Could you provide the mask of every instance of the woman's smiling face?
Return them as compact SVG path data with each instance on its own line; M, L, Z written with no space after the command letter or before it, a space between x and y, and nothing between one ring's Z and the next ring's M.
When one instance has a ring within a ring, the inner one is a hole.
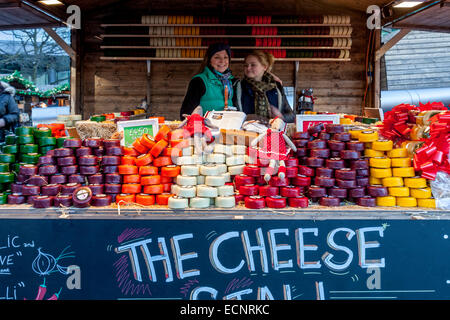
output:
M225 72L229 67L229 62L230 58L226 50L223 50L216 53L211 57L210 62L211 67L215 69L217 71L221 73Z

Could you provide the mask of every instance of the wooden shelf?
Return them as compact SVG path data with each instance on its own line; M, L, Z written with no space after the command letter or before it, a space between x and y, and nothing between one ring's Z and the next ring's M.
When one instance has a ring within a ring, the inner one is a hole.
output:
M295 50L324 50L343 49L350 50L352 47L341 47L319 46L315 46L291 47L287 46L279 47L272 47L266 46L262 47L256 46L230 46L231 50L240 50L261 49L265 49L270 50L277 49L275 50L281 49L290 50L288 49ZM109 46L101 46L101 49L207 49L207 46Z
M144 34L146 35L128 34L129 35L123 34L101 34L100 37L103 38L351 38L351 35L150 35Z
M145 57L100 57L100 60L109 61L148 61L146 60L155 61L202 61L204 58L167 58ZM302 61L305 62L317 62L321 61L332 62L347 62L352 60L349 58L276 58L275 61L288 62ZM231 61L244 61L244 58L232 58Z
M351 24L101 24L101 27L170 27L229 27L351 27Z

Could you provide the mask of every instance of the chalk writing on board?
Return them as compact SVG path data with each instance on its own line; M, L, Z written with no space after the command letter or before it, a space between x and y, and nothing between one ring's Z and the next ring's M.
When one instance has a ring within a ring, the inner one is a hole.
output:
M32 270L37 274L41 276L48 275L55 272L59 272L62 274L67 274L67 267L60 266L59 263L60 261L67 258L74 258L74 252L65 252L70 247L66 247L56 258L52 255L44 252L38 247L38 254L33 261L32 266Z
M277 297L272 293L273 289L261 282L261 276L286 273L322 274L321 270L327 270L339 277L348 277L354 281L354 275L347 272L351 267L366 270L378 270L385 268L385 258L377 255L377 248L381 247L380 241L384 238L385 226L376 226L354 229L343 227L336 228L325 234L325 242L328 247L320 248L317 244L319 236L319 228L277 228L263 231L262 227L257 227L253 230L229 231L220 234L214 231L210 231L198 237L208 240L209 245L208 252L198 252L192 243L196 237L194 233L176 234L168 238L164 236L149 237L151 230L135 229L126 229L118 237L119 243L113 251L120 256L114 264L118 286L123 294L134 295L151 295L151 285L164 283L169 284L181 281L179 293L190 299L242 299L256 294L257 299L292 299L292 283L280 283L281 294ZM203 282L199 256L206 253L209 260L208 272L216 272L217 276L233 276L226 284L221 297L218 289ZM310 290L314 292L317 299L325 299L325 283L319 279L311 284ZM224 258L231 249L238 258L231 262ZM372 288L378 288L372 277L368 282ZM297 291L296 297L303 295ZM312 260L313 255L320 257ZM241 276L245 272L249 276ZM260 278L256 283L256 277Z

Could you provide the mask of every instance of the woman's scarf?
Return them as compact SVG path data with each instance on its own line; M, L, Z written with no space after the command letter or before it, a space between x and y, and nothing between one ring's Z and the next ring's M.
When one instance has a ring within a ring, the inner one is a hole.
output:
M263 76L261 81L256 81L245 76L244 79L251 87L254 93L254 97L255 99L254 103L255 107L255 114L259 115L266 118L271 118L272 114L269 101L267 97L266 92L276 88L276 82L271 74L265 72Z
M214 68L210 68L211 70L222 83L224 87L224 96L226 101L231 101L233 94L233 85L231 80L232 78L232 73L230 69L228 69L223 73L217 72ZM225 96L225 92L228 92L228 96Z

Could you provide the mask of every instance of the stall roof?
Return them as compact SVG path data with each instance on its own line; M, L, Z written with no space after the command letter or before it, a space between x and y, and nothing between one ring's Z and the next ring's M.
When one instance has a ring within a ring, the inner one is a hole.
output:
M53 15L28 1L10 0L0 1L0 30L26 29L31 28L48 27L61 26L62 23L58 17Z

